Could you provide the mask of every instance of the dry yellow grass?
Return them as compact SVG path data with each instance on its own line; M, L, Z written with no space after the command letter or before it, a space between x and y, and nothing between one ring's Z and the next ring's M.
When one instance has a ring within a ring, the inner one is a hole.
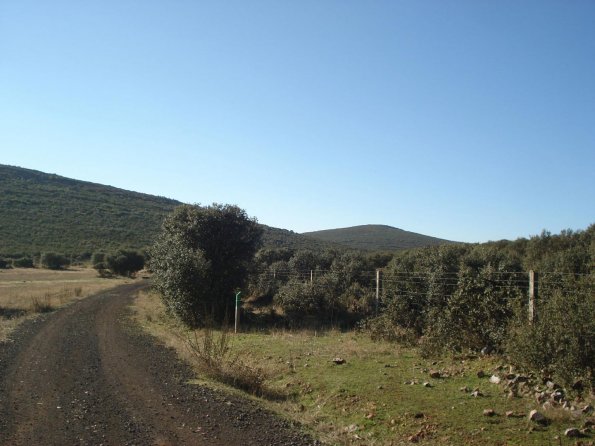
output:
M96 271L90 268L74 268L62 271L55 271L39 269L26 269L17 268L6 270L0 270L0 342L4 341L12 330L26 318L39 313L46 312L98 292L126 282L126 279L103 279L98 277Z

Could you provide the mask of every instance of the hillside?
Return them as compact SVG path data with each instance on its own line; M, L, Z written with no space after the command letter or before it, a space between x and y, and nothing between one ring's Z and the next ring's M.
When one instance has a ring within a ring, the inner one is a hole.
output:
M153 236L159 230L163 217L180 203L174 200L124 190L108 186L66 178L60 176L22 168L0 165L0 254L32 253L54 251L70 254L78 254L123 246L141 248L150 245Z
M181 203L175 200L67 178L52 174L12 166L0 165L0 254L12 256L50 251L75 255L124 247L140 249L150 246L161 225L163 218ZM264 226L264 246L315 249L330 246L326 242L302 236L287 230Z
M453 242L400 229L384 225L363 225L352 227L318 231L303 233L302 235L324 241L344 245L354 249L369 250L392 251L451 243Z

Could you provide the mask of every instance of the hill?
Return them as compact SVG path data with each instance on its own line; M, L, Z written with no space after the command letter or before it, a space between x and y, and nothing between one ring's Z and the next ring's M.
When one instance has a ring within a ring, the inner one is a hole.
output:
M153 236L159 230L163 217L180 203L171 199L118 189L114 187L76 180L24 168L0 165L0 254L27 254L49 251L71 254L89 253L98 250L107 250L119 247L142 248L150 245Z
M316 231L303 233L302 235L323 241L340 244L354 249L388 251L393 251L451 243L455 242L407 231L386 225L362 225L353 227Z
M35 254L40 252L51 251L72 255L88 254L100 250L107 251L121 247L140 249L150 246L161 225L163 218L177 206L183 203L172 199L140 193L94 183L76 180L38 171L0 164L0 254L12 256ZM287 230L264 226L264 246L315 249L319 249L330 245L326 242L306 237Z

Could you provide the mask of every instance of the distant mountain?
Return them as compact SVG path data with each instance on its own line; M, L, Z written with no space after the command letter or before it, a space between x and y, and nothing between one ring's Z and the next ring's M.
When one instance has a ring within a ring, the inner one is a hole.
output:
M386 225L363 225L359 226L302 233L302 235L324 241L340 244L354 249L367 250L392 251L451 243L455 242L407 231Z
M0 165L0 255L34 254L46 251L53 251L70 255L79 255L100 250L107 251L121 247L140 249L150 246L159 230L164 217L182 202L171 199L140 193L94 183L76 180L19 167ZM287 230L263 226L265 230L263 240L265 246L313 249L318 249L330 246L327 242L302 236Z

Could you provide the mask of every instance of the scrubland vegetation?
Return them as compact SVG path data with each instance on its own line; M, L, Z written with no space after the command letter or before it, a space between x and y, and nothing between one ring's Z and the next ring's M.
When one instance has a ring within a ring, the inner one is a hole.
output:
M207 210L208 218L198 209L183 209L164 225L167 250L153 249L151 259L162 302L144 295L139 319L147 328L167 340L195 364L200 375L268 399L280 411L311 426L323 439L340 444L400 444L404 442L424 442L428 444L544 444L563 441L563 428L583 426L582 436L590 437L590 428L581 425L592 411L595 310L593 270L595 224L585 231L542 234L528 239L473 245L454 244L407 251L390 255L330 250L316 251L281 249L260 249L251 265L243 260L219 272L208 246L216 246L227 225L225 213L215 207ZM231 307L234 289L217 294L210 284L233 267L240 271L246 293L241 334L229 336L221 313L208 314L215 298L221 300L219 309ZM527 305L530 269L539 272L536 316L529 322ZM547 423L540 424L527 420L530 409L544 410ZM242 230L250 227L235 223L234 237L243 240Z
M439 358L423 358L416 347L407 347L384 340L373 341L367 333L356 331L272 328L268 329L248 329L236 335L228 329L188 328L167 314L164 306L157 294L143 293L136 300L137 321L148 331L172 347L197 370L197 383L233 390L237 389L259 397L264 404L287 417L301 422L317 436L330 444L355 445L387 445L410 444L447 445L523 445L574 444L564 438L564 430L570 427L582 428L589 415L552 407L545 410L533 399L533 394L511 396L505 378L511 372L518 373L503 357L496 355L446 355ZM550 420L548 426L535 425L527 419L529 410L539 408ZM503 378L501 385L489 382L492 374ZM545 389L541 381L532 377L531 391L535 385ZM493 409L497 415L491 417L483 415L485 409ZM587 399L576 403L578 411L587 405Z

